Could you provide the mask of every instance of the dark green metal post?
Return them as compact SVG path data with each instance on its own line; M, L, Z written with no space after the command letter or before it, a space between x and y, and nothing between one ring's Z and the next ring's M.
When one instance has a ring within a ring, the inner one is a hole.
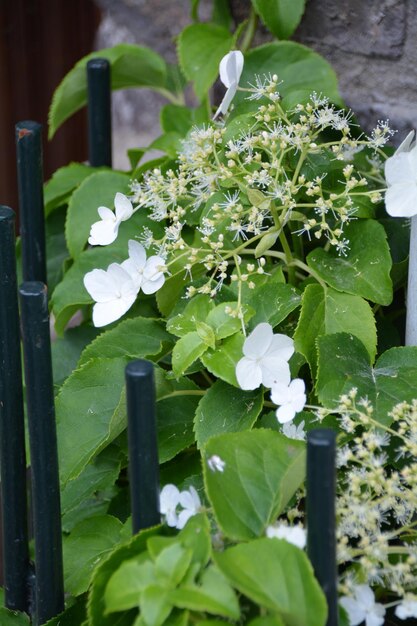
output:
M335 446L335 433L327 428L309 431L307 439L307 508L308 554L314 569L315 574L326 596L329 612L326 626L338 626L337 581L336 546L335 515L336 481Z
M111 88L110 65L106 59L97 58L90 60L87 64L88 102L88 130L89 152L89 162L91 166L106 166L111 167L112 163L111 115Z
M140 530L160 523L159 502L159 468L157 442L155 407L154 373L152 363L144 360L137 360L128 364L125 372L126 378L128 425L129 459L129 469L133 533L136 534Z
M32 507L35 547L35 603L36 607L35 624L42 624L64 610L64 603L60 503L57 448L51 358L48 308L46 287L41 282L24 282L20 288L20 296L27 405L30 445L32 480Z
M46 268L43 188L42 143L41 125L33 121L23 121L16 124L16 140L18 184L22 245L23 278L26 282L36 280L47 283Z
M3 529L3 552L5 595L5 606L12 610L28 611L28 594L29 556L28 549L26 471L23 399L22 388L20 342L15 253L15 215L11 208L0 206L0 438L1 486Z

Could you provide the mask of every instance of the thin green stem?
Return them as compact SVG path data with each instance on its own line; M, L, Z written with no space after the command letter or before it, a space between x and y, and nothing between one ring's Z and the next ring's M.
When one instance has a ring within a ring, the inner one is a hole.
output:
M258 17L252 6L251 11L249 17L247 27L243 36L240 46L240 48L243 53L247 51L250 47L254 37L256 30L258 22Z

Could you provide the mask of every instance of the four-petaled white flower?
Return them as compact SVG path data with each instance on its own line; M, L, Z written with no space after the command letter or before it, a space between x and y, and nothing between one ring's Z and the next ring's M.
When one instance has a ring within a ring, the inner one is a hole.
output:
M287 386L290 382L290 371L288 362L294 351L294 345L292 339L282 334L273 334L272 326L267 323L260 323L246 339L243 346L244 357L236 364L236 376L239 386L244 390L254 390L262 384L268 388L279 382Z
M306 402L305 385L304 381L301 379L294 379L288 385L278 382L274 384L271 390L271 401L279 406L276 412L278 422L283 423L288 422L294 419L295 415L304 408Z
M190 518L195 515L200 511L201 507L201 502L197 492L193 486L190 486L189 490L184 491L180 492L179 504L183 507L183 510L179 513L178 518L177 528L182 529Z
M222 58L219 67L220 80L227 88L226 93L213 118L215 120L220 113L224 115L227 111L235 95L243 68L244 60L243 54L239 51L231 51Z
M412 598L406 598L395 608L395 614L399 619L404 620L412 617L417 618L417 600Z
M226 464L219 456L214 454L209 458L207 460L207 464L210 470L214 472L216 471L223 472L225 468Z
M341 598L340 603L347 612L350 626L359 626L364 620L367 626L383 626L384 622L385 608L380 603L376 603L373 591L368 585L358 585L354 587L354 597L349 597L345 596Z
M175 485L171 484L167 484L162 488L160 495L160 511L165 517L167 525L171 527L177 527L178 519L177 511L176 510L179 503L180 493L179 489Z
M118 319L132 306L136 299L138 290L130 275L118 263L112 263L107 270L95 269L87 273L84 277L84 285L90 295L96 303L93 308L93 322L96 327L101 327L111 323Z
M274 525L268 526L266 530L266 534L268 538L274 538L283 539L303 550L306 545L306 531L300 526L296 526L290 527L283 524Z
M412 217L417 214L417 142L412 145L414 134L412 130L401 144L392 157L388 158L385 163L385 176L388 187L385 196L385 201L387 213L394 217Z
M128 272L135 284L138 290L140 289L146 294L153 294L162 287L165 281L165 277L163 272L165 268L165 262L163 258L159 256L152 256L147 259L145 249L139 242L130 239L128 243L129 258L122 263L122 268Z
M105 246L110 244L115 241L118 235L118 230L121 222L130 218L133 213L133 207L131 202L123 193L116 193L114 202L115 208L115 212L106 207L102 206L97 209L101 220L92 224L88 241L92 245L98 245Z

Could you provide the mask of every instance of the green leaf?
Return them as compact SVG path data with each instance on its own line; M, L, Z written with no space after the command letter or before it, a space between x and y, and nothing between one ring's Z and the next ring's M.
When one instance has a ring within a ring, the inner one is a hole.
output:
M83 325L66 330L63 336L55 339L51 344L52 361L54 378L54 385L61 385L64 381L73 371L76 367L81 354L86 345L90 343L97 335L97 329L90 326Z
M192 549L186 549L177 542L161 551L155 560L155 572L160 584L171 586L173 587L179 585L184 577L192 561Z
M192 563L196 563L203 567L206 565L209 560L211 553L211 529L209 520L205 514L199 513L199 514L192 516L188 521L186 525L179 534L182 545L192 550Z
M80 60L64 78L56 90L54 94L48 117L49 125L49 140L53 137L57 129L61 126L63 122L87 103L87 88L86 65L89 60L95 58L105 58L111 63L111 86L113 90L131 87L146 87L164 92L167 80L167 68L163 59L155 52L147 48L129 44L120 44L113 47L94 52Z
M372 311L368 303L359 296L342 293L330 288L325 288L317 284L307 285L303 294L301 314L294 336L296 350L304 355L314 373L317 359L316 348L316 341L317 337L341 332L352 333L360 339L367 349L372 360L376 353L376 327Z
M224 55L228 53L233 46L234 42L234 38L227 29L211 24L193 24L186 27L179 36L178 41L178 55L181 68L187 78L194 82L194 89L197 96L201 101L206 96L209 89L217 78L219 71L219 64Z
M64 574L65 589L74 596L80 595L88 589L91 574L93 569L115 546L120 540L120 535L123 525L117 518L108 515L84 520L74 528L69 536L64 536L63 542Z
M332 408L337 406L340 395L348 393L354 386L358 389L357 398L367 398L374 406L374 417L382 424L389 425L393 420L388 414L396 404L404 401L410 402L417 397L417 347L403 347L393 348L385 352L377 361L374 368L371 367L369 355L361 342L354 336L342 333L321 337L318 341L318 366L317 391L320 402L325 406Z
M84 180L79 186L73 194L69 203L66 224L66 235L67 245L72 257L77 258L83 250L88 239L90 231L91 225L100 219L97 212L98 207L103 206L113 209L114 205L114 199L117 192L126 193L128 190L129 178L125 173L107 172L96 172Z
M138 558L124 561L111 577L106 587L104 599L107 613L124 611L138 606L140 601L140 594L145 588L157 582L155 569L155 565L147 558L147 552L141 554Z
M334 249L326 251L322 248L317 248L307 256L307 264L324 280L333 288L343 292L358 295L379 304L388 305L392 300L392 284L390 273L392 265L390 253L384 228L375 220L357 220L344 229L344 235L349 241L349 249L344 257L339 255Z
M171 333L179 337L182 337L191 332L196 331L196 323L205 321L209 313L215 306L212 299L208 296L200 294L192 298L186 305L182 313L176 315L169 320L167 324L167 330Z
M258 617L254 619L249 622L248 626L285 626L284 622L283 622L279 616L275 615L270 615L263 617Z
M171 132L177 132L181 137L185 136L193 124L193 119L192 110L185 106L171 104L167 104L161 108L160 117L160 122L162 130L166 133Z
M239 604L235 593L226 577L215 566L211 565L204 572L202 576L200 585L184 586L176 590L170 592L169 598L175 606L195 611L206 612L230 618L236 621L240 616Z
M213 328L207 324L203 322L196 322L197 333L206 346L215 349L215 340L216 340Z
M256 313L251 319L249 325L249 330L253 330L260 322L269 322L273 328L281 323L294 310L300 306L301 302L301 298L296 289L290 285L282 283L279 273L273 273L269 280L264 284L256 287L248 298L248 304L254 309Z
M228 29L230 27L232 19L230 5L228 0L214 0L213 5L212 19L210 20L214 23L224 27Z
M195 415L194 428L198 447L202 447L211 436L227 432L236 432L251 429L260 413L263 406L263 394L262 390L248 391L243 391L218 380L209 388L199 403Z
M66 211L63 209L56 211L45 220L46 255L47 265L48 290L52 293L53 290L62 277L64 264L69 255L66 245L64 228Z
M146 625L147 626L161 626L171 612L172 608L172 605L169 599L169 591L162 586L158 585L152 585L145 588L141 595L141 616Z
M118 410L121 402L121 391L124 386L124 368L129 360L121 358L99 359L91 360L69 377L62 387L56 401L57 431L61 481L64 485L70 480L80 474L89 460L121 433L126 426L124 402L122 411Z
M293 626L324 626L327 618L327 607L325 597L313 573L312 567L304 552L285 540L261 538L245 544L235 546L215 555L215 562L233 585L256 604L278 613L286 624Z
M305 444L285 437L274 431L265 429L256 429L237 433L229 433L212 437L207 443L204 452L204 476L207 494L213 507L216 518L225 535L234 540L246 540L263 534L267 525L274 521L283 510L305 477ZM223 472L213 471L207 467L207 460L213 455L218 455L226 464Z
M244 341L244 337L240 332L230 337L226 338L218 348L214 351L209 349L202 355L201 360L204 365L212 374L234 386L238 387L235 371L237 362L242 358L243 354L242 350Z
M3 607L0 607L0 620L2 626L30 626L30 620L28 616L24 613L9 610Z
M206 323L210 325L213 329L217 340L223 339L232 335L241 329L242 325L242 320L237 317L233 317L226 311L228 310L237 311L237 302L223 302L210 311L206 319ZM253 315L255 311L250 307L243 305L243 320L245 325Z
M252 4L256 12L270 31L279 39L289 39L298 25L304 12L305 0L252 0Z
M142 317L137 317L121 321L116 327L102 333L91 343L87 347L83 352L79 362L79 366L85 363L92 358L102 357L115 358L119 357L142 358L148 358L152 356L159 355L172 345L172 336L165 331L164 324L161 320Z
M58 207L68 203L71 193L88 177L99 169L80 163L70 163L70 164L56 170L49 181L44 184L44 202L45 216L48 216L52 211Z
M172 368L174 373L177 377L184 373L207 349L207 345L200 336L198 332L194 331L186 334L178 340L173 349L172 354Z
M64 611L44 624L43 626L86 626L86 600L85 596L80 597L77 601L70 606Z
M280 94L285 97L293 92L301 90L309 94L313 91L321 92L330 98L334 103L342 104L338 89L337 77L331 66L323 57L306 47L294 42L283 41L265 44L249 51L245 56L245 63L240 83L241 87L246 87L248 83L253 83L254 74L260 75L277 74L282 83L279 87ZM246 94L238 91L234 99L236 110L236 115L239 114L238 104L245 101ZM253 104L256 109L260 104L255 101Z

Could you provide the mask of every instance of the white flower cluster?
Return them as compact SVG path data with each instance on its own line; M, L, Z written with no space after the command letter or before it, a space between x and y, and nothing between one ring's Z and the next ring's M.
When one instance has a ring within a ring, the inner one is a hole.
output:
M259 323L245 341L243 347L243 356L236 365L236 376L239 386L244 390L252 390L257 388L262 384L266 387L271 388L271 401L279 407L276 412L277 419L281 424L291 421L299 411L303 409L306 402L305 385L303 379L295 379L291 381L291 376L288 362L294 351L293 340L285 335L281 334L274 334L271 324L266 323Z
M180 492L178 488L172 484L167 484L162 489L160 495L160 513L165 516L165 520L168 526L182 529L185 525L190 517L197 514L201 509L201 502L197 492L193 486L186 490ZM177 509L181 507L180 511Z

